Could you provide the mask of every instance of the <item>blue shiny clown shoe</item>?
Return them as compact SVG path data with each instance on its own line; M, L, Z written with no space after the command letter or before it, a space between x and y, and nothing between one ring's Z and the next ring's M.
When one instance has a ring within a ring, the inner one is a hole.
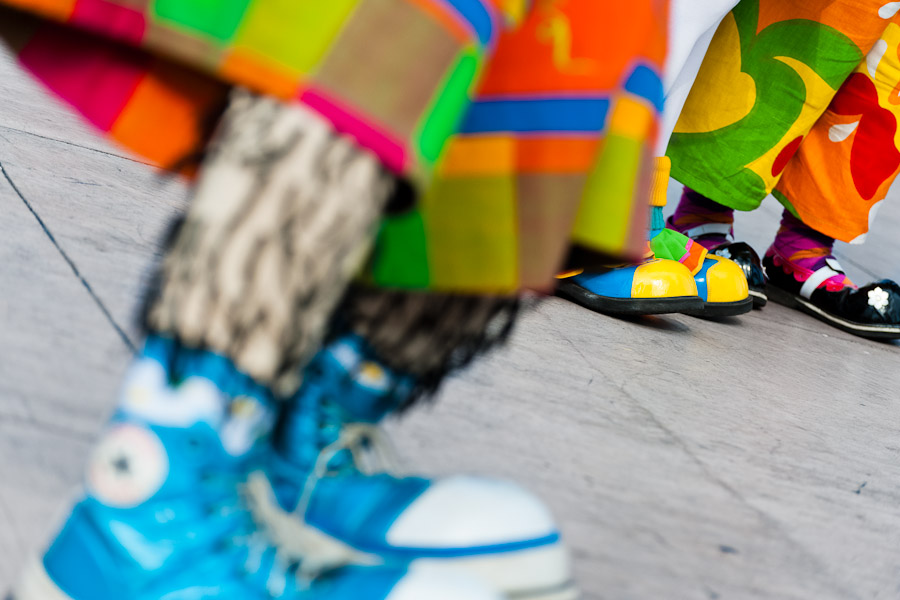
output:
M151 600L170 599L261 600L275 598L306 600L421 600L425 598L498 600L497 595L471 580L449 574L409 573L405 569L345 567L314 573L295 558L290 560L267 543L267 536L256 527L238 491L249 469L263 462L271 447L266 441L274 416L267 392L236 372L227 360L211 353L179 352L181 381L171 382L174 343L153 337L127 376L119 409L102 436L88 464L83 498L77 503L43 557L32 562L10 598L17 600Z
M307 369L303 385L290 410L285 411L277 433L276 454L265 478L255 478L250 485L256 515L276 536L280 547L293 556L309 555L311 541L318 557L354 555L355 563L426 566L433 568L463 568L512 598L534 600L565 600L578 596L572 581L570 560L551 515L538 500L514 485L473 477L456 477L438 480L396 476L383 466L389 462L382 433L374 424L405 402L413 382L380 366L358 336L346 336L322 350Z
M752 283L748 286L749 273L737 262L730 260L727 253L710 252L701 244L673 228L667 228L663 212L665 205L670 163L663 157L657 160L658 175L651 198L651 222L648 234L651 251L658 258L677 261L685 265L694 276L699 296L703 302L701 308L685 310L685 314L712 318L737 316L752 310L755 300L752 294ZM731 225L726 225L726 234Z
M560 279L557 284L557 294L594 311L614 316L635 316L679 313L702 310L704 302L698 295L697 286L690 271L678 261L655 259L642 264L618 267L603 273L583 273Z
M725 257L709 252L700 244L678 232L664 227L659 229L650 228L650 247L655 257L667 260L675 260L684 265L693 275L702 306L698 308L685 310L685 314L712 318L737 316L752 310L754 303L743 268L735 262ZM654 220L659 226L663 223L660 207L653 207Z

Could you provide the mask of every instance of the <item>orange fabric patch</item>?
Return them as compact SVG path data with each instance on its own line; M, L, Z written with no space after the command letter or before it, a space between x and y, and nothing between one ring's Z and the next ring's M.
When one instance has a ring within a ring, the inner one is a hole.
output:
M166 63L161 63L145 75L137 87L130 101L113 126L111 133L113 138L158 165L164 167L171 167L189 155L201 149L205 144L203 125L210 113L224 100L227 90L225 86L211 79L200 78L196 74Z
M701 269L709 251L699 243L693 242L687 250L687 255L680 261L691 271L692 275L697 275Z
M58 21L67 21L73 12L76 0L4 0L5 4L45 16Z
M593 138L565 137L557 138L525 138L518 140L518 150L517 165L520 171L526 173L584 173L590 169L598 152L599 141Z
M595 158L599 143L598 139L575 137L541 137L516 139L503 136L478 136L474 137L458 137L453 139L441 164L441 174L460 176L487 175L503 175L514 172L531 173L578 174L589 170Z
M292 99L298 96L301 78L299 74L277 66L263 57L246 49L236 49L227 56L221 66L220 72L225 79L236 82L255 90L260 91L285 99Z
M657 35L665 30L665 16L654 3L544 0L537 3L520 29L503 33L497 51L487 70L484 81L479 91L480 95L556 92L563 90L574 92L599 92L618 88L622 74L633 64L636 55L661 69L665 56L665 35ZM647 23L655 23L660 27L649 27Z
M446 154L440 166L441 175L500 175L514 172L515 156L515 140L504 136L480 136L478 137L457 137L451 140L446 150Z

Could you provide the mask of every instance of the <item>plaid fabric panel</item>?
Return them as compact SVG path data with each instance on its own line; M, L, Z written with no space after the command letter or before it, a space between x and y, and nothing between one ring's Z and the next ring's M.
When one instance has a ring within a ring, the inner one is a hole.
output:
M201 146L208 129L204 121L222 102L230 82L307 104L380 157L383 163L420 184L421 201L408 211L385 217L368 277L383 286L469 292L508 292L524 287L546 289L573 240L593 250L613 254L640 254L646 218L640 179L659 108L659 69L664 56L665 16L662 0L610 4L583 0L538 2L518 31L501 34L500 7L517 1L455 0L337 0L328 3L269 0L231 0L223 10L211 11L206 0L0 0L34 11L181 62L185 68L117 43L60 28L14 33L23 61L45 82L116 139L165 165ZM300 37L310 20L322 25ZM483 59L496 48L496 57L486 66Z
M375 280L381 284L424 285L439 289L471 288L502 293L524 287L548 290L573 240L598 254L639 256L644 250L648 215L644 181L662 102L661 64L664 57L665 13L656 2L612 3L547 1L538 4L519 30L504 33L460 127L439 160L431 189L414 213L388 219L377 246ZM401 268L416 263L415 271Z
M424 184L429 176L431 165L459 120L483 58L504 24L499 7L487 0L216 0L0 0L4 4L24 9L181 62L230 83L244 85L259 92L307 103L332 121L334 126L377 154L387 166ZM89 99L90 91L84 91L75 106L88 113L98 110L87 104L108 102L100 93ZM120 61L108 61L109 86L123 86ZM95 63L95 78L103 67Z

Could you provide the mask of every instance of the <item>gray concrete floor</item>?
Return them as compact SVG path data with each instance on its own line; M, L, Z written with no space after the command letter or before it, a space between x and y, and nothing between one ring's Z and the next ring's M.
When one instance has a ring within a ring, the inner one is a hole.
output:
M436 404L391 427L411 468L431 473L478 472L516 479L540 493L554 509L576 556L578 575L587 599L900 598L900 432L898 346L859 340L780 306L771 306L743 318L714 322L678 316L627 321L606 318L553 298L526 313L511 344L451 382ZM42 546L52 517L79 481L84 457L112 404L119 378L138 339L134 319L140 288L159 253L159 240L168 222L186 207L186 192L178 181L162 178L96 137L0 57L0 490L0 589L6 588L27 555ZM900 201L884 209L867 246L840 249L848 269L860 283L882 275L900 279ZM761 210L738 219L739 234L763 251L776 227L779 208L771 201Z

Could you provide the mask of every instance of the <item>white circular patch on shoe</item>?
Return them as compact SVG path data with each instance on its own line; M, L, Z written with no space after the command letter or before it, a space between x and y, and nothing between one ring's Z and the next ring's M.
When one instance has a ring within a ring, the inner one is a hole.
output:
M89 494L105 505L116 508L132 508L148 500L160 489L168 476L169 464L167 454L161 440L152 432L147 429L133 425L119 425L108 431L102 438L92 454L87 470L87 486Z

